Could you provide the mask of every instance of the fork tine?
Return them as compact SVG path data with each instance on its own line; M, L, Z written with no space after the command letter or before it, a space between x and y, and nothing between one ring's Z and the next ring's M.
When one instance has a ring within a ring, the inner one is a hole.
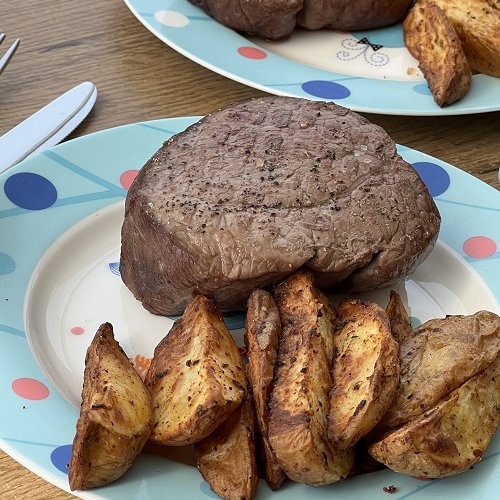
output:
M7 65L17 49L20 43L20 39L18 37L12 44L6 52L0 59L0 76ZM2 42L5 37L4 33L0 34L0 43Z

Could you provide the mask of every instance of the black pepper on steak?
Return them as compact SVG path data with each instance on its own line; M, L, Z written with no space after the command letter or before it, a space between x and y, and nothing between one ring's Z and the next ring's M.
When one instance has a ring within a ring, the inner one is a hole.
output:
M335 104L284 97L271 96L233 105L212 114L168 140L142 168L128 192L123 226L120 270L123 281L149 312L167 315L181 313L196 289L211 295L222 310L242 309L251 290L281 281L296 269L304 265L313 270L319 287L335 286L352 291L362 291L396 283L418 266L431 250L438 236L440 217L434 202L415 170L396 153L395 144L385 131L359 115Z

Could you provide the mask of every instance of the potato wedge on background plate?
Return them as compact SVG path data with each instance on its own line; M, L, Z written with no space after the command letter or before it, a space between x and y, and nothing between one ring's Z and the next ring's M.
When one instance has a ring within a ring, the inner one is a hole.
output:
M395 428L409 421L430 409L451 391L459 387L470 378L485 368L495 360L500 351L500 317L492 312L481 311L469 316L451 316L441 319L430 320L414 330L413 334L400 345L401 370L398 394L393 404L389 409L379 427L384 430Z
M399 346L392 335L389 320L384 310L375 303L352 300L343 300L337 308L339 328L334 332L335 356L333 364L333 384L330 394L330 407L328 415L328 437L336 449L348 449L364 436L380 421L396 395L399 382Z
M255 417L252 398L248 397L237 410L232 413L215 431L206 438L194 445L195 449L198 468L205 479L216 494L225 499L232 500L250 500L255 493L258 483L258 477L255 446Z
M410 11L403 22L403 31L405 44L409 51L419 62L419 66L427 82L436 103L441 107L452 103L462 98L469 90L471 83L471 70L459 38L445 14L432 0L420 0Z
M389 433L381 440L371 445L369 451L373 457L397 472L405 473L415 477L438 478L463 472L480 460L498 426L500 419L500 356L492 364L456 389L434 407L397 429Z
M327 298L315 288L312 273L300 270L276 287L275 296L282 322L282 329L274 385L270 399L269 441L281 466L289 478L295 481L316 486L333 483L346 477L353 466L353 451L335 451L328 440L327 430L328 394L331 384L331 366L333 354L333 325L335 313Z
M472 69L483 74L500 77L500 3L496 0L431 0L443 10L460 39L467 58Z
M150 396L142 380L131 364L128 358L114 338L112 324L104 323L99 328L87 351L86 357L80 416L78 420L69 467L69 482L71 490L82 490L105 485L119 478L128 470L136 456L140 453L151 432L152 405Z
M187 307L183 315L156 347L152 361L145 380L146 385L151 392L153 403L153 426L151 440L164 445L177 446L192 444L208 436L245 400L247 384L244 365L238 349L220 314L212 300L198 293Z
M269 417L269 400L271 392L281 329L281 322L278 309L271 294L261 289L257 289L252 292L247 302L247 312L244 338L247 351L248 361L246 365L247 376L253 398L260 441L265 479L271 489L275 490L279 488L286 477L278 463L275 455L269 443L268 437Z

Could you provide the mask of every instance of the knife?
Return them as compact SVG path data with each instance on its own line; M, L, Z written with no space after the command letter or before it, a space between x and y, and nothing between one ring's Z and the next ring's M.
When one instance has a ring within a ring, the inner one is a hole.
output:
M64 139L70 132L76 128L92 109L97 97L97 90L94 84L90 82L83 82L60 96L32 115L15 127L0 137L0 173L6 170L32 154L42 151L55 145Z

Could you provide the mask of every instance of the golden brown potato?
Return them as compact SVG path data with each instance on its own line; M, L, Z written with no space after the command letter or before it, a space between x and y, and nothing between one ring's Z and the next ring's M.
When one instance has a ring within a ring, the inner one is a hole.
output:
M150 435L152 410L151 398L139 375L132 366L128 358L114 338L112 324L104 323L99 328L86 353L81 409L76 429L69 469L69 482L71 490L82 490L105 485L121 477L129 468Z
M179 446L191 444L204 438L212 432L239 406L246 396L247 383L243 361L236 345L213 301L199 293L194 297L182 316L157 346L145 382L151 393L153 402L153 428L151 438L154 442L172 446Z
M460 99L468 92L471 82L471 70L460 41L451 24L442 10L430 0L421 0L410 11L403 23L403 29L405 44L410 52L419 62L419 66L427 82L436 103L440 106L448 105Z
M413 331L411 324L410 319L402 301L398 293L391 289L390 294L390 298L386 308L386 313L388 317L391 328L391 332L396 341L401 344L412 335Z
M247 303L245 338L248 362L246 368L248 381L252 391L263 457L265 479L271 489L276 490L280 487L286 477L278 463L275 455L269 443L268 436L269 414L269 399L271 391L281 328L281 322L278 309L270 293L260 289L255 289L251 294Z
M330 394L330 408L328 416L328 437L336 449L348 449L369 432L380 420L392 402L396 394L399 381L399 345L392 336L389 322L385 312L378 304L356 300L343 300L337 310L340 328L335 332L335 356L333 366L333 384Z
M497 357L500 350L500 317L489 311L480 311L471 316L449 316L443 319L430 320L414 330L413 335L402 343L400 347L401 368L400 385L396 399L381 423L383 429L394 428L420 415L431 408L446 395L485 368Z
M236 411L232 413L210 436L195 444L195 448L198 468L205 479L216 494L225 499L232 500L250 500L255 493L258 483L258 477L255 450L255 416L251 398L249 396Z
M461 41L466 56L472 69L478 72L493 76L500 77L500 6L498 0L433 0L434 3L442 9L449 20Z
M270 402L269 441L286 475L292 480L316 486L332 483L346 477L353 466L353 453L349 451L335 451L329 442L327 434L328 392L331 385L331 366L333 354L333 323L335 314L326 297L314 287L312 272L300 271L290 276L286 281L277 286L275 296L282 322L282 328L275 379Z
M382 440L371 445L369 449L372 456L395 471L418 477L437 478L459 473L466 470L481 459L483 453L497 429L500 419L500 356L495 361L455 390L431 409L385 436Z

